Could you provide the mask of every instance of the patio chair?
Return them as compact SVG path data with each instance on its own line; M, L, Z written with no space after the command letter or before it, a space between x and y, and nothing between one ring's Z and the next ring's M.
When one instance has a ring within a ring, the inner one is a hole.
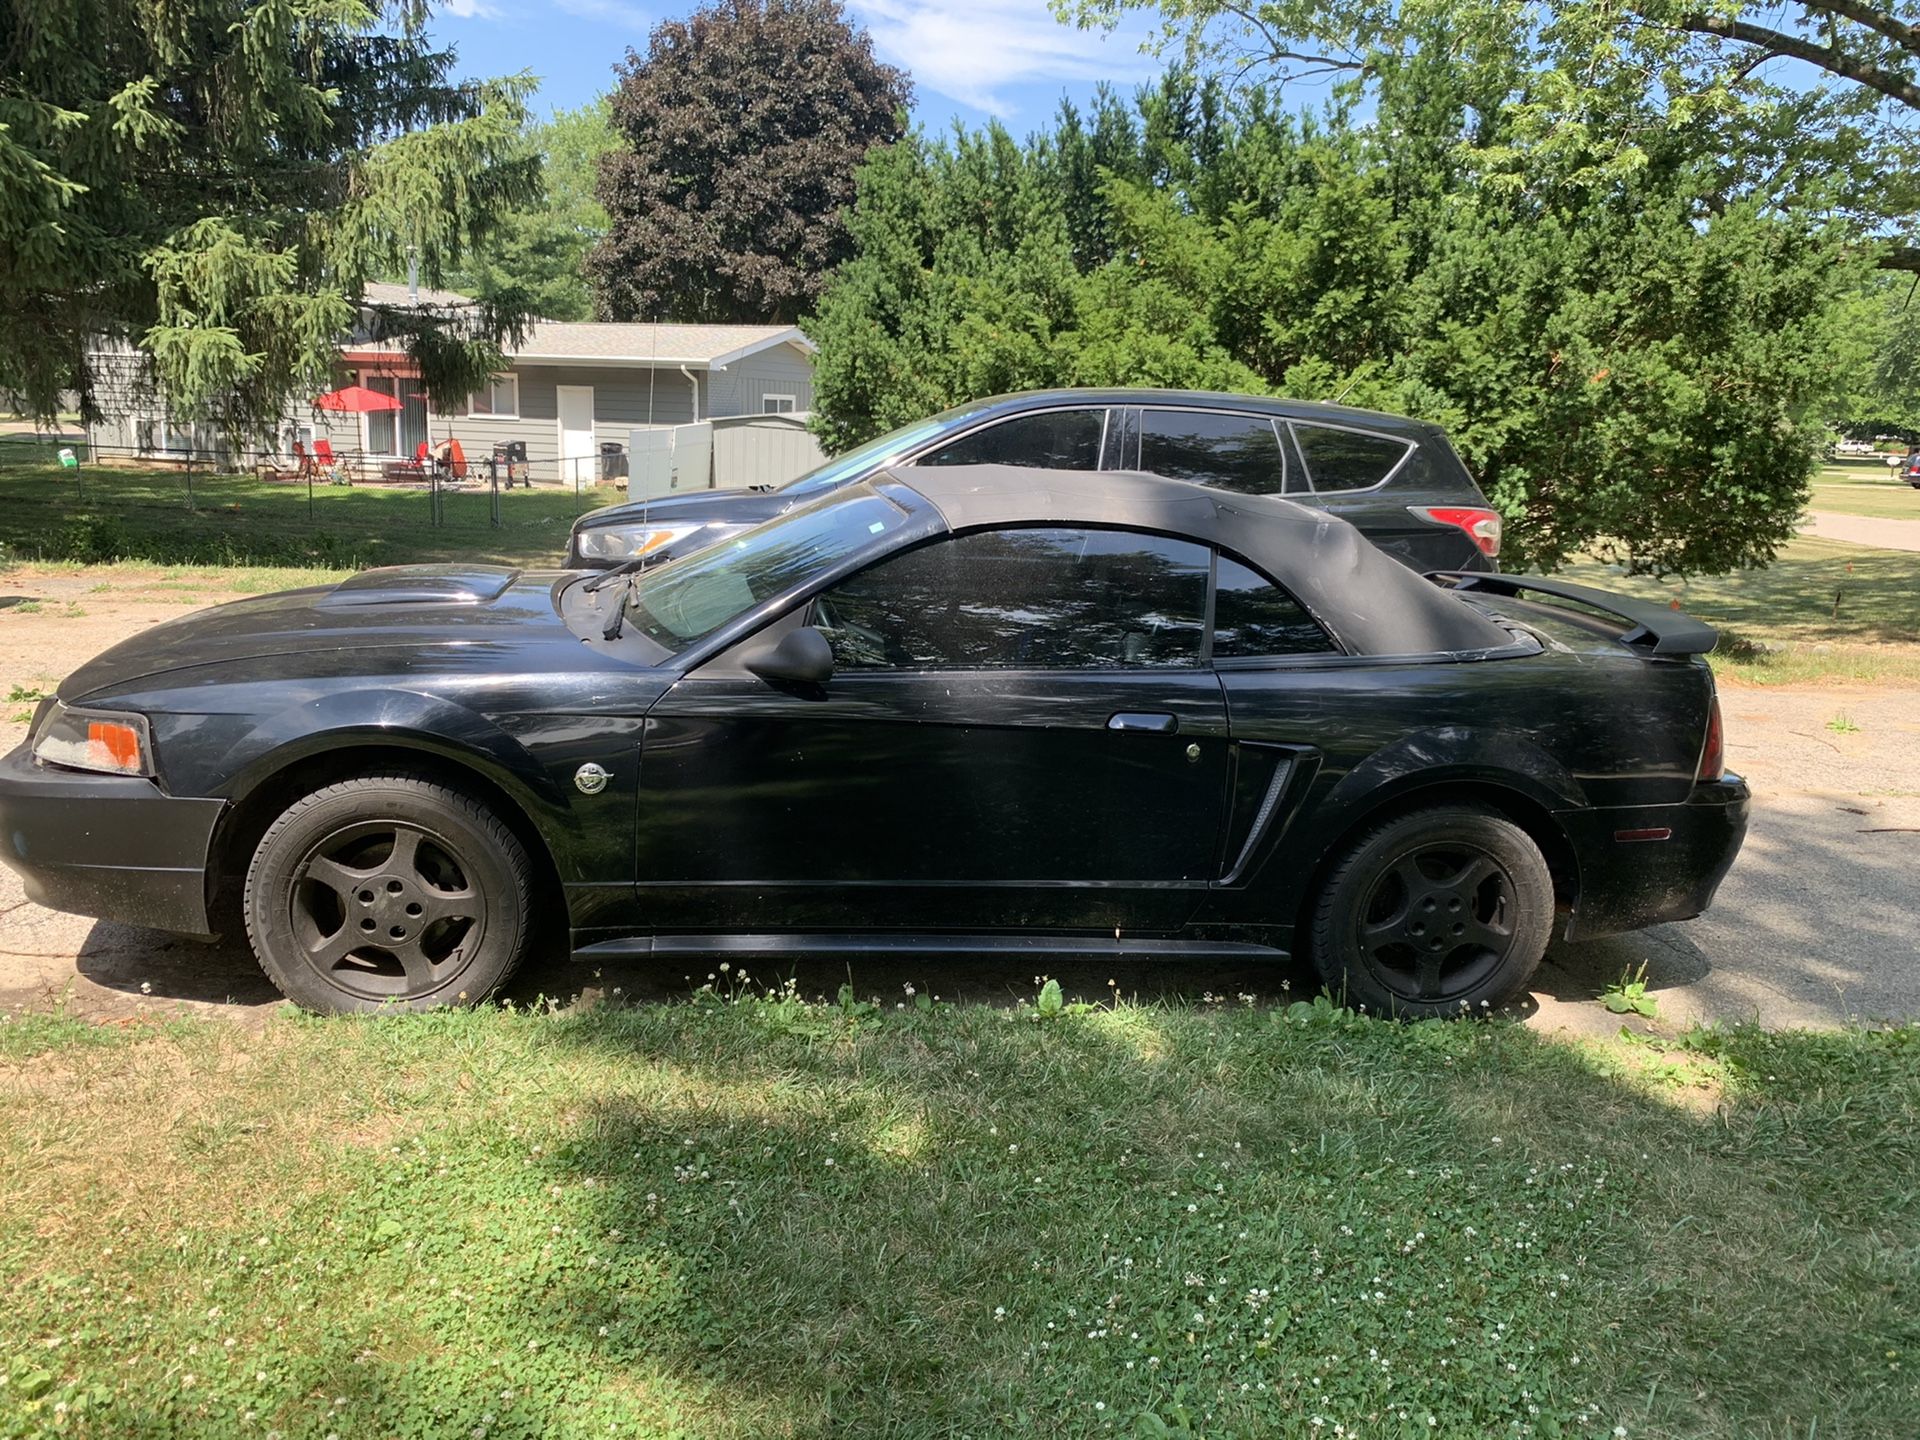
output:
M329 438L316 438L312 443L314 459L321 473L325 474L332 483L348 484L352 483L345 466L336 455Z

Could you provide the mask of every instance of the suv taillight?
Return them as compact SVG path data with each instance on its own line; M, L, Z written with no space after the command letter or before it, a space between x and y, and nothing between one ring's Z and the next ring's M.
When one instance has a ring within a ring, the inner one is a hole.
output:
M1479 549L1489 557L1498 557L1502 535L1502 521L1498 512L1485 507L1409 506L1410 513L1433 523L1454 526L1464 531Z
M1724 733L1720 703L1716 693L1711 701L1707 727L1696 777L1696 784L1721 780L1724 774L1725 756Z

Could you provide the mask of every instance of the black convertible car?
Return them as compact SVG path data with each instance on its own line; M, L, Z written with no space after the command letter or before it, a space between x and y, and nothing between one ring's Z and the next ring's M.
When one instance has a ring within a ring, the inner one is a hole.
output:
M1322 403L1222 393L1131 388L1031 391L973 401L896 429L774 490L699 490L602 507L580 517L572 526L566 563L570 568L606 568L638 557L655 564L721 541L805 501L884 471L993 463L1089 471L1141 471L1248 495L1280 495L1345 518L1382 549L1422 573L1437 569L1494 570L1502 523L1437 425L1404 417Z
M1747 786L1725 773L1705 627L1681 614L1550 581L1493 575L1420 578L1324 512L1153 477L957 466L847 485L668 566L592 575L446 567L366 572L338 585L237 602L148 631L81 667L37 713L29 743L0 763L2 853L41 904L192 933L210 933L234 896L264 970L299 1004L334 1011L479 1000L502 984L536 938L566 923L575 957L790 957L820 952L1244 959L1303 949L1333 990L1383 1011L1430 1016L1500 1004L1524 987L1553 933L1590 936L1699 914L1734 858L1747 823Z

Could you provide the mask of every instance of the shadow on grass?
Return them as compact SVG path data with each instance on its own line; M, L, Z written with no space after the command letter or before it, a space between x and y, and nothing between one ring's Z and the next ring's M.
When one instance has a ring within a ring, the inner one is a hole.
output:
M1593 585L1662 601L1674 601L1703 620L1739 631L1751 641L1920 641L1920 552L1900 552L1804 537L1792 542L1771 566L1720 577L1704 577L1685 582L1626 576L1609 567L1588 563L1568 567L1567 576Z
M6 1264L37 1276L17 1289L8 1338L90 1328L46 1361L59 1395L91 1375L109 1387L96 1433L119 1436L387 1434L521 1436L1332 1435L1608 1434L1768 1437L1900 1434L1913 1392L1886 1357L1916 1344L1914 1215L1916 1052L1913 1036L1778 1037L1740 1031L1640 1065L1498 1025L1390 1025L1320 1008L1116 1008L1035 1021L1029 1011L804 1006L779 997L554 1014L494 1013L276 1025L240 1065L226 1049L187 1055L179 1078L128 1062L127 1084L183 1088L202 1104L133 1137L118 1184L199 1207L116 1244L150 1250L137 1301L83 1321L85 1293L120 1294L98 1247L29 1262L10 1216ZM1697 1077L1724 1108L1685 1102Z

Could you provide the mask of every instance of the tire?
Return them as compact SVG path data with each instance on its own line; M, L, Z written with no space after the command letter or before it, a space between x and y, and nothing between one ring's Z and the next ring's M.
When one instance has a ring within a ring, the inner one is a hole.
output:
M1313 908L1308 939L1310 957L1331 994L1377 1013L1413 1018L1482 1014L1520 995L1531 979L1550 939L1555 911L1553 883L1545 860L1529 835L1508 819L1485 810L1453 806L1418 810L1382 823L1365 832L1340 853Z
M418 1010L479 1003L507 981L528 949L533 889L533 867L523 844L489 808L469 795L416 775L394 773L357 777L329 785L295 802L269 826L252 857L244 889L244 920L256 957L270 980L292 1002L318 1013L350 1013L389 1009Z

